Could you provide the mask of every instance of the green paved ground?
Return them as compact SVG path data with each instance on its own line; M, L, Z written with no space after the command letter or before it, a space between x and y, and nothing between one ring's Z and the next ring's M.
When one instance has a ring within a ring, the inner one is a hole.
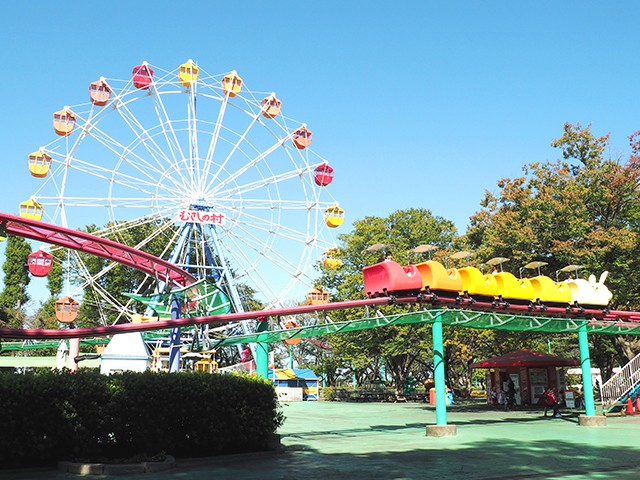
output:
M477 405L458 405L448 408L448 421L459 426L456 437L434 438L425 436L425 425L435 423L434 407L421 403L359 403L301 402L285 404L283 408L287 421L280 431L284 448L281 453L266 453L197 461L180 462L177 468L169 472L116 478L191 479L243 479L278 480L343 478L351 480L364 479L537 479L558 478L575 480L590 479L640 479L640 417L607 417L607 427L578 427L576 415L567 415L561 419L543 418L540 411L504 411ZM53 478L58 479L79 478L75 475L52 472L0 472L0 478L15 479Z

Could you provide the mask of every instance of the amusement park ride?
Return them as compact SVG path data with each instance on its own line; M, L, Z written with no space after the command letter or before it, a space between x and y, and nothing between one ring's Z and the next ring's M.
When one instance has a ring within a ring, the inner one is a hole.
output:
M134 68L130 80L100 79L89 84L89 103L65 107L53 114L53 126L58 139L28 155L28 168L37 183L33 196L19 205L19 215L0 214L3 235L16 235L67 249L77 267L74 277L83 279L56 303L57 319L68 325L76 319L80 304L74 297L91 288L101 303L96 312L117 313L116 321L109 324L104 315L101 327L45 330L0 328L1 339L52 339L98 337L120 333L204 325L191 334L203 336L201 344L215 344L206 327L225 327L223 337L237 336L240 342L253 343L261 320L289 315L393 303L462 310L567 319L585 319L592 323L638 326L640 312L609 311L611 294L604 284L605 276L559 282L540 274L541 261L527 265L539 273L531 278L518 278L502 270L503 258L488 262L501 270L486 275L473 266L449 270L435 260L404 266L389 260L363 268L366 299L330 303L328 293L314 285L313 268L320 260L327 269L339 269L343 263L330 231L343 223L345 213L326 188L334 181L334 169L310 149L313 135L307 126L283 115L283 102L274 94L251 92L236 71L212 76L190 60L171 72L143 63ZM100 286L111 266L92 274L83 264L87 253L142 271L150 278L154 289L129 293L129 302L119 303ZM29 256L28 267L33 276L47 276L55 257L42 247ZM142 225L152 226L147 237L130 246L106 238L123 238ZM280 338L309 337L296 322L284 322ZM182 292L182 315L171 315L171 292ZM137 313L135 299L148 305L144 316L155 321L129 323ZM256 291L265 309L249 310L247 291ZM107 225L92 235L76 230L83 222ZM165 247L158 257L144 251L159 240ZM291 306L303 294L307 296L307 305ZM415 248L416 253L432 251L431 245ZM181 342L179 329L172 342Z
M283 102L273 93L252 92L237 71L212 76L190 59L171 72L144 62L134 67L130 79L123 80L101 77L88 85L89 102L65 107L53 113L53 127L58 138L28 155L28 166L35 183L33 195L19 205L20 220L8 215L1 220L9 233L70 249L74 284L59 308L77 315L79 303L72 298L92 289L103 326L129 321L137 315L135 300L155 304L163 292L204 281L214 285L228 300L228 311L239 313L246 311L250 293L269 310L291 304L314 287L313 269L319 260L330 268L338 268L341 262L330 230L343 224L345 213L327 189L334 179L334 169L311 149L313 134L306 124L284 116ZM111 266L90 275L83 253L90 253L144 271L150 278L143 291L130 292L130 301L120 303L100 285ZM143 225L152 225L151 233L131 247L89 238L72 230L88 223L106 225L94 237L119 239ZM35 276L47 276L56 252L41 248L29 256L29 271ZM159 242L166 247L155 261L143 253L150 245ZM248 333L255 327L251 321L241 321L228 328ZM153 317L154 309L148 306L144 317Z

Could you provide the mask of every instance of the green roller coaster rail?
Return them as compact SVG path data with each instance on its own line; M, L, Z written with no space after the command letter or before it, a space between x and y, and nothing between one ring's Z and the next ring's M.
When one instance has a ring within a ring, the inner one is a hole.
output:
M25 341L2 342L0 345L0 352L19 351L28 350L57 349L60 343L60 340L28 340ZM108 343L108 339L102 338L90 338L86 339L80 339L80 347L91 347L97 345L103 345Z
M491 312L483 312L452 309L431 309L420 311L388 315L380 314L371 318L365 318L343 322L318 324L285 330L277 330L224 338L213 346L216 347L255 342L276 343L287 339L306 338L351 332L393 325L432 324L439 317L444 325L482 329L489 329L509 331L531 331L549 333L578 333L581 326L585 326L589 334L640 335L640 323L618 322L571 318L542 317Z
M286 339L307 338L364 330L392 325L433 324L436 318L441 318L443 325L483 329L491 329L509 331L531 331L549 333L578 333L581 326L585 326L588 334L640 335L640 323L620 322L570 318L548 317L477 311L441 308L434 308L397 314L385 315L379 312L375 316L342 322L330 323L319 323L292 329L267 331L244 335L222 338L210 347L215 348L223 346L256 342L275 343ZM59 344L59 340L43 341L3 342L0 345L0 352L57 348ZM81 347L107 343L104 338L81 340ZM165 331L145 332L146 340L167 335Z

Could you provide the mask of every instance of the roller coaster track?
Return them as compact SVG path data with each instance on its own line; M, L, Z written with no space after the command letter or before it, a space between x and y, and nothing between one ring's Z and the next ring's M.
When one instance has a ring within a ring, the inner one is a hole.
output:
M134 323L88 328L62 329L24 329L0 328L0 339L55 339L103 337L119 333L149 331L204 324L219 325L251 319L261 321L273 317L304 314L393 304L408 305L419 310L425 308L452 313L460 312L462 316L473 314L486 318L484 326L466 321L454 322L459 325L477 328L490 328L508 330L520 330L555 332L573 332L579 325L586 324L593 333L621 334L640 335L640 313L623 311L605 311L597 309L571 309L563 307L555 307L520 305L505 305L500 307L488 302L466 302L456 298L438 298L431 296L426 299L420 295L394 297L381 297L328 303L323 305L306 305L293 307L187 318L141 323ZM284 338L304 338L317 335L308 327L303 327L279 332L274 341ZM321 333L326 334L384 326L386 322L377 322L375 318L357 328L347 328L343 331L329 326ZM241 336L225 343L260 341L260 334ZM429 318L425 322L406 319L395 324L420 323L430 323ZM551 326L551 319L566 325L561 328ZM519 320L518 326L510 327L513 318ZM422 312L418 311L408 315L418 315ZM527 322L526 326L522 327L522 321ZM263 337L270 332L262 332Z
M536 321L531 324L530 330L543 329L535 326L536 322L541 325L550 318L563 319L567 322L585 321L595 333L640 334L640 312L612 311L605 309L552 306L529 304L510 304L506 302L483 302L468 298L411 293L403 295L336 302L320 305L308 305L293 307L140 323L134 323L88 328L58 329L26 329L0 328L0 339L55 339L104 337L119 333L148 331L203 324L220 325L251 319L259 321L272 317L304 314L390 304L407 304L430 308L486 313L489 322L485 328L492 328L491 318L502 315L525 317ZM185 286L196 281L195 277L169 262L131 247L89 234L5 213L0 213L0 225L4 226L7 233L88 253L126 265L175 285ZM289 335L306 336L302 329L292 329ZM494 329L503 327L507 323L497 320ZM370 321L364 328L373 328L380 325ZM563 331L572 331L569 327Z
M5 213L0 213L0 225L4 226L6 233L48 243L95 255L137 269L171 284L182 286L186 286L196 281L195 277L170 262L161 259L142 251L104 238L43 222Z

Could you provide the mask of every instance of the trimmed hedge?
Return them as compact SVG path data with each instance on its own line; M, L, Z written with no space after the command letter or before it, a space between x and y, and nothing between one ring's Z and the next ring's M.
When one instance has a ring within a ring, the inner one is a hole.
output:
M191 457L264 450L284 418L279 410L273 386L268 382L253 377L230 375L215 375L189 372L173 373L129 372L107 376L95 371L81 370L74 374L47 370L24 374L0 373L0 468L47 465L63 460L102 462L117 459L149 459L167 454Z

